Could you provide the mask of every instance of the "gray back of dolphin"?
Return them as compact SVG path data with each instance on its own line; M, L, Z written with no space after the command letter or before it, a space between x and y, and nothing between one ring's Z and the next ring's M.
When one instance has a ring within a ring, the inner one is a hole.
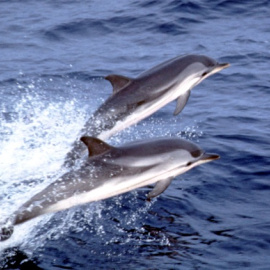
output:
M134 124L147 117L171 101L177 99L177 106L174 115L179 114L187 103L190 93L190 89L202 81L202 80L228 66L228 63L220 64L211 58L201 55L186 55L173 58L143 73L135 79L126 77L119 75L110 75L105 78L111 82L113 89L113 95L106 100L89 119L82 130L81 134L97 137L103 140L124 129ZM81 156L84 147L78 140L74 146L73 150L67 155L65 166L71 166L73 160Z
M132 143L122 147L113 147L96 138L90 137L80 138L88 148L89 155L82 163L79 169L69 172L65 174L42 191L37 194L19 208L11 217L7 226L2 227L0 231L0 240L5 240L9 238L13 231L13 226L20 224L38 216L48 213L60 211L81 204L104 199L127 192L134 189L152 184L157 183L153 190L148 195L148 200L162 193L169 185L174 177L202 163L217 159L218 155L207 154L195 144L181 139L162 139Z

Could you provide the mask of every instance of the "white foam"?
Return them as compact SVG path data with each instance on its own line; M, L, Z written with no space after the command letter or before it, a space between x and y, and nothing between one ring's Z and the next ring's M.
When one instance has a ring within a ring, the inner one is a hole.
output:
M61 101L46 103L43 98L37 94L39 89L35 89L35 84L31 83L27 87L33 91L32 93L26 92L21 99L16 99L13 105L14 117L8 121L2 120L0 130L2 135L0 143L0 201L1 205L0 212L0 224L5 223L6 219L26 201L53 181L63 173L62 165L64 157L69 150L77 135L81 128L84 124L88 114L81 109L80 114L78 111L79 106L74 98ZM17 244L24 241L29 234L28 231L33 233L33 227L37 224L39 219L15 227L14 235L8 241L1 243L1 249L7 246ZM25 88L20 85L20 90Z

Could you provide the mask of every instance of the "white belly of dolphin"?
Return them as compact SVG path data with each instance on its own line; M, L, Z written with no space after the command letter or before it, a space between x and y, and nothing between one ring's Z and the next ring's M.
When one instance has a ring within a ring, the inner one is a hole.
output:
M118 121L112 129L101 132L98 136L98 138L104 140L108 138L117 133L125 128L135 124L141 120L149 116L167 104L176 99L191 89L199 81L198 77L190 76L186 78L180 83L173 87L163 95L156 100L151 101L137 108L133 113L122 120Z

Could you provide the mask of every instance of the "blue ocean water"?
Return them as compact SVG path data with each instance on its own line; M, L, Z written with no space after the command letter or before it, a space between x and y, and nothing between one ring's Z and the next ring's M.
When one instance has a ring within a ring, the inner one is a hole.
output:
M220 160L198 167L175 179L169 189L149 204L145 199L148 188L138 190L110 199L39 218L17 227L12 238L8 241L0 243L0 267L6 269L83 269L269 269L270 257L270 138L269 106L270 100L270 35L269 20L270 4L268 0L246 1L219 0L215 1L198 0L194 1L106 1L16 1L0 1L0 199L1 203L0 221L4 220L23 203L62 174L64 158L89 116L112 92L111 86L102 77L112 73L134 77L151 67L175 56L189 53L204 54L223 62L229 62L231 67L209 78L193 89L188 104L179 116L173 117L175 103L169 104L149 118L111 138L109 142L115 146L138 139L166 136L177 136L191 140L209 152L219 153Z

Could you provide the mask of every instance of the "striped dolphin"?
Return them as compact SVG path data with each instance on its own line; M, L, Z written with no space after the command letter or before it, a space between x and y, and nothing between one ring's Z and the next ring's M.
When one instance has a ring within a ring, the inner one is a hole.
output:
M81 163L80 168L71 171L65 174L33 197L19 208L4 226L0 230L0 240L5 240L9 238L13 232L14 225L20 224L43 214L55 212L70 208L79 205L108 198L142 187L157 183L152 191L148 194L147 198L150 199L159 195L169 186L173 178L203 163L219 158L219 156L214 154L208 154L196 145L188 141L181 139L166 138L149 141L143 141L131 143L120 147L114 147L96 138L90 137L82 137L81 139L88 148L89 154Z
M81 133L83 135L89 135L104 140L124 129L132 125L149 116L170 102L177 99L177 103L174 115L179 114L185 106L188 100L192 88L211 75L229 66L228 63L219 63L213 59L203 55L186 55L176 57L161 64L143 73L136 78L129 78L124 76L111 74L105 77L113 86L113 93L97 110L86 123ZM83 148L79 141L76 141L73 149L67 156L66 161L66 165L70 165L71 160L81 156Z

